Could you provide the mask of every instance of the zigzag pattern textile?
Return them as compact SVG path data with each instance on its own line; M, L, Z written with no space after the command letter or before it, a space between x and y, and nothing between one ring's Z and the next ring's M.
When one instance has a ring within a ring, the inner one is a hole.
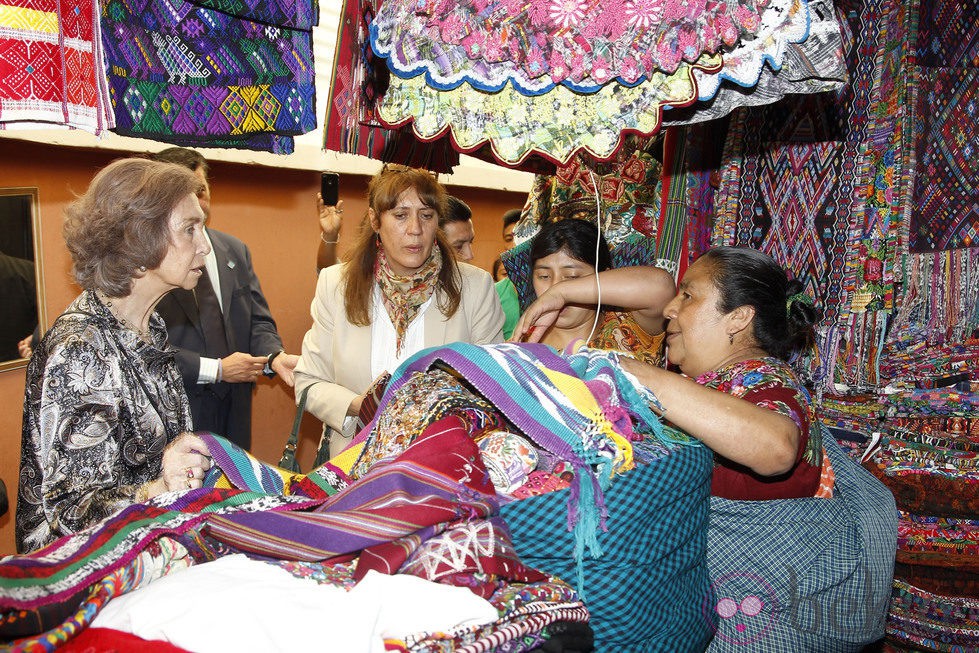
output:
M919 168L916 176L911 216L909 248L912 252L929 252L979 246L979 205L974 201L979 192L979 48L979 26L975 4L941 0L922 4L917 44L916 89L914 145Z
M882 311L893 306L895 273L902 212L908 201L908 115L902 111L905 83L909 13L904 4L880 0L869 0L840 7L845 23L849 83L835 96L798 96L773 108L741 109L733 114L722 162L723 179L715 201L717 213L713 243L752 246L767 252L804 283L824 313L818 329L819 356L807 361L809 377L827 385L836 380L861 388L878 383L880 344L876 341L888 317ZM872 354L846 366L839 357L841 343Z
M263 24L178 0L101 0L104 40L117 133L187 146L226 147L287 153L294 151L293 137L316 128L312 39L310 26L295 28ZM270 17L288 14L292 22L308 23L311 11L284 10L293 5L283 5L283 11L252 11L253 15Z
M114 126L102 54L98 8L94 0L1 0L0 5L0 129L37 128L39 123L75 128L98 134Z

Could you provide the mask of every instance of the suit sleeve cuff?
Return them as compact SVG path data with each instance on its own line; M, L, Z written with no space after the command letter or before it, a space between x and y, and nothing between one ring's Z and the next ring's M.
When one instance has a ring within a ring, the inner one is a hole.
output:
M210 358L200 357L200 367L197 384L216 383L219 369L219 360Z

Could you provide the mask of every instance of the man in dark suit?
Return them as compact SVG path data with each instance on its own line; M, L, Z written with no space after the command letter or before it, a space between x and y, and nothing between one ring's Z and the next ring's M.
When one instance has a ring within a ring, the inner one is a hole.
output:
M169 341L176 351L176 358L190 402L195 430L214 431L246 449L251 447L251 402L254 383L259 374L278 375L291 387L298 356L286 353L253 268L249 250L243 242L233 236L211 229L205 229L213 251L206 258L206 269L195 291L173 290L158 303L156 309L167 324ZM206 159L194 150L175 147L166 149L153 156L156 160L180 164L194 171L202 180L204 187L198 198L205 216L209 217L210 201Z

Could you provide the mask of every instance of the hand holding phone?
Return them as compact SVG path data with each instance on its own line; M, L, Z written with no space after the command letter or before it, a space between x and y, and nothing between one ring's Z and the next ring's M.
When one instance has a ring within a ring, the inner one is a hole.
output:
M339 173L325 172L321 176L321 195L323 202L326 206L336 206L339 200Z

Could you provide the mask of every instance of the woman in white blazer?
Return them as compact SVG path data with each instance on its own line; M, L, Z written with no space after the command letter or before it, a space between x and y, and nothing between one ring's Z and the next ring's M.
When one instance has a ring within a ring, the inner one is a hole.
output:
M369 208L357 242L344 262L321 270L311 309L313 324L304 337L301 356L295 370L297 399L308 387L306 409L325 423L324 437L330 437L330 455L335 455L349 444L365 393L381 374L393 372L400 363L423 348L460 341L478 344L501 342L504 316L489 273L456 260L438 226L439 218L446 210L446 191L429 171L387 164L368 184Z

